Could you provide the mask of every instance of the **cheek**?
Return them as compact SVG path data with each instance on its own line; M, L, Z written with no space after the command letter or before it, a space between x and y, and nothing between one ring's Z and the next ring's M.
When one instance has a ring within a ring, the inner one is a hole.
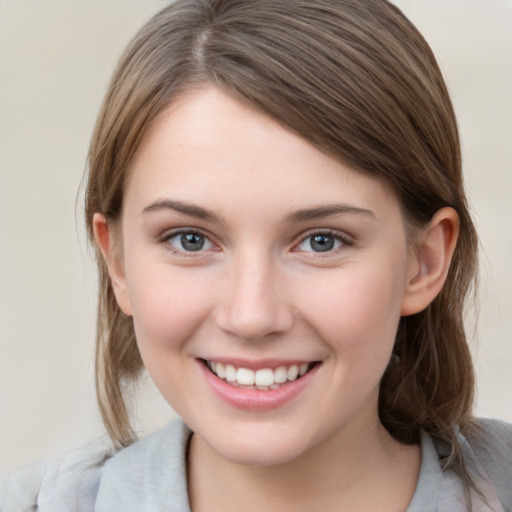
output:
M194 389L190 387L187 379L194 361L190 353L193 346L190 342L209 314L211 295L207 293L207 287L198 286L191 282L191 278L187 275L172 273L168 267L164 271L142 272L131 275L130 288L134 326L138 346L145 367L152 380L171 407L179 414L185 412L186 404L194 400Z
M314 287L308 287L311 292L302 294L306 301L302 310L307 312L307 320L319 333L321 338L325 340L342 360L348 364L354 363L358 358L364 358L368 361L377 360L386 363L393 346L400 315L400 308L403 290L403 279L393 266L389 267L372 265L349 269L342 269L336 275L328 276Z
M199 273L177 272L167 265L158 265L146 266L139 265L137 270L127 275L136 337L142 357L148 369L152 366L158 367L162 357L173 355L179 352L185 355L186 343L209 314L212 294L208 292L210 288ZM200 287L197 282L203 282Z
M341 272L316 288L316 292L304 296L308 298L303 310L308 312L307 321L330 354L328 365L331 371L331 391L318 402L339 419L340 415L346 420L360 408L362 404L370 404L370 409L373 410L381 379L389 363L396 335L400 314L401 292L400 280L396 274L390 275L389 268L386 273L382 267L376 271L369 268L362 268L348 272ZM339 408L332 408L332 400L333 395Z

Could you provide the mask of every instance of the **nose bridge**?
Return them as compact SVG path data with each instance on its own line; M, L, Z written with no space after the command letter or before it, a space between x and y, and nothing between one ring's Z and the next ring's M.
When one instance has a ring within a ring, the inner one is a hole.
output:
M283 333L292 326L293 316L285 297L285 284L280 277L279 266L271 254L262 250L256 250L247 248L234 255L227 271L225 292L217 316L217 321L220 327L242 339L251 340L257 340L271 334Z

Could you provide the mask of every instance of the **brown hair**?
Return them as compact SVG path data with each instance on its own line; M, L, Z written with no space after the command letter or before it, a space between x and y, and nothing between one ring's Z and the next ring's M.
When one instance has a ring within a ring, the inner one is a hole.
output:
M177 0L151 19L136 36L120 59L99 115L90 148L86 212L87 225L93 244L92 219L94 212L102 212L114 224L121 214L124 182L129 164L152 121L178 94L198 84L211 83L271 117L324 152L366 174L382 179L395 190L410 225L425 225L440 207L453 206L460 218L460 234L446 284L437 298L423 312L400 319L393 359L381 382L379 410L383 424L396 439L406 443L417 442L421 427L453 448L449 464L463 469L455 428L469 423L473 399L474 373L463 324L464 305L477 269L477 240L463 190L459 136L451 101L432 51L421 35L397 8L384 0ZM134 439L124 398L125 384L135 379L142 367L131 320L120 311L113 293L105 263L98 254L100 288L99 292L96 373L98 398L106 429L119 447Z

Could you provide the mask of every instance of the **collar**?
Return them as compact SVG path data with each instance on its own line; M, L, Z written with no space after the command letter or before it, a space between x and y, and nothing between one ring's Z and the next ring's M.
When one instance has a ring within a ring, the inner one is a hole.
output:
M186 472L187 451L192 432L180 419L122 450L106 463L103 469L95 506L95 512L139 512L144 509L154 512L190 512L187 489ZM442 446L436 446L429 433L421 432L421 448L422 458L417 486L411 502L406 512L467 512L464 489L460 479L452 470L442 471L439 455L444 452ZM459 441L469 474L486 498L485 502L477 493L471 492L473 509L482 512L505 512L498 499L489 477L465 438L459 433Z
M94 512L139 512L145 510L156 512L190 512L187 490L186 475L186 458L191 432L182 421L176 421L122 450L106 463L103 469Z

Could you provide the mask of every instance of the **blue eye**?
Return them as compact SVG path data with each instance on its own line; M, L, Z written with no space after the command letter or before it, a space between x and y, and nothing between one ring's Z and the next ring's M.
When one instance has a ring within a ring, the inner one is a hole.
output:
M206 236L199 232L191 231L183 231L169 235L166 240L172 247L178 251L185 252L197 252L205 249L207 250L213 248L213 244Z
M305 238L298 246L298 250L303 251L322 253L328 252L334 250L338 248L344 244L340 237L329 233L316 233Z

